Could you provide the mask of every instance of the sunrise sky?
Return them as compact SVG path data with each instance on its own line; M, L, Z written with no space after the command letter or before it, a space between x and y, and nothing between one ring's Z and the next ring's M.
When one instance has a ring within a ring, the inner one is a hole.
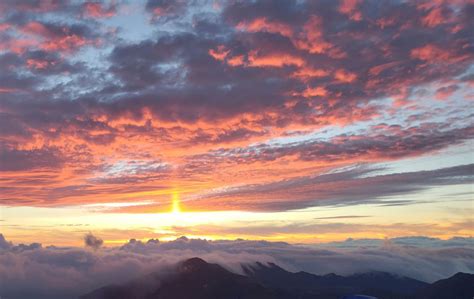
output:
M333 1L115 1L95 3L60 1L6 1L0 2L0 229L9 241L30 243L40 239L44 245L81 245L83 235L89 231L101 237L107 245L122 243L130 238L171 240L182 235L194 238L271 240L295 243L318 243L356 238L380 238L419 235L444 238L473 236L474 110L474 3L469 0L405 1L353 0Z

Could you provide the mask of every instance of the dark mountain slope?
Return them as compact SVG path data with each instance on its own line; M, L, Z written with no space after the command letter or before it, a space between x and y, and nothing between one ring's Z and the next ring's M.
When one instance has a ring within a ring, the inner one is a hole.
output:
M422 299L470 299L474 298L474 274L462 273L460 272L449 278L437 281L430 285L426 287L419 290L413 298Z
M265 265L260 263L241 266L245 275L235 274L216 264L210 264L198 258L193 258L182 262L167 271L162 271L150 274L122 285L112 285L100 288L81 297L81 299L340 299L347 295L354 294L363 294L383 299L471 299L474 295L474 274L459 273L450 278L436 282L431 285L417 280L381 272L372 272L347 276L342 276L331 274L320 276L304 272L292 273L274 264Z
M273 292L256 283L251 281L246 277L232 273L217 264L210 264L198 258L194 258L184 262L178 266L178 274L168 279L164 280L163 285L146 298L180 299L197 298L195 299L214 298L257 298L276 298Z
M321 276L303 272L299 272L295 273L289 272L274 264L265 265L258 263L255 265L249 265L243 266L244 274L265 286L270 288L281 289L289 291L296 290L303 290L307 292L324 297L329 297L333 296L338 297L348 294L355 293L360 293L387 298L400 298L404 295L412 294L416 291L428 285L427 283L410 278L395 275L383 272L372 272L352 275L347 277L331 274Z
M266 288L247 277L233 273L216 264L210 264L198 258L192 258L179 264L175 270L164 275L155 273L120 286L113 285L101 288L81 297L81 299L192 299L203 299L207 298L220 299L277 299L296 298L282 291L276 291Z

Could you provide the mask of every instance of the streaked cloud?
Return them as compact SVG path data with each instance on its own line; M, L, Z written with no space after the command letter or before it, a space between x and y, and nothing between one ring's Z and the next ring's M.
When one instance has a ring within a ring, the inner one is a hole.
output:
M94 207L120 213L152 213L169 211L173 196L179 195L183 209L206 211L282 212L321 206L329 207L401 205L420 204L419 193L472 185L472 162L463 151L472 144L474 131L472 107L473 65L473 4L460 1L417 2L397 1L286 1L276 5L270 1L199 2L150 0L140 4L117 1L75 3L47 1L39 3L6 1L0 4L0 189L0 203L6 207ZM434 196L425 204L442 201L461 207L457 201L466 195ZM445 221L452 223L463 220L455 217ZM414 170L406 165L423 165Z

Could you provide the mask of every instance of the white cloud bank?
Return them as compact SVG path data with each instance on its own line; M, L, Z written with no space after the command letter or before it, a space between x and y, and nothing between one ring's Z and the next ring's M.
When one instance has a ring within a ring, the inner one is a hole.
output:
M274 262L291 271L302 270L317 274L335 273L344 275L357 272L384 271L408 276L429 282L450 276L458 272L474 272L474 255L473 238L454 238L446 241L423 237L399 238L385 241L381 240L350 240L322 245L302 246L278 242L236 240L228 241L209 241L182 237L174 241L163 242L153 239L145 243L133 240L120 247L106 247L95 250L75 247L71 248L48 247L44 248L38 243L27 245L15 245L7 241L0 233L0 296L7 299L40 298L58 299L67 298L74 298L106 284L123 282L149 272L157 271L186 258L197 256L211 262L219 263L238 273L241 263L264 262Z

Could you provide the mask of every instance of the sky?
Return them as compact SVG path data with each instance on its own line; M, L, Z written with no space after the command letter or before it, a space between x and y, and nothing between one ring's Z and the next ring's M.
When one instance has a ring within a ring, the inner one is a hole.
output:
M405 1L366 0L318 1L179 1L22 1L0 0L0 231L10 242L68 246L81 246L83 235L92 232L110 247L132 239L172 241L181 236L211 240L263 240L296 244L317 244L354 239L376 239L423 236L445 239L473 236L474 130L474 2L469 0Z

